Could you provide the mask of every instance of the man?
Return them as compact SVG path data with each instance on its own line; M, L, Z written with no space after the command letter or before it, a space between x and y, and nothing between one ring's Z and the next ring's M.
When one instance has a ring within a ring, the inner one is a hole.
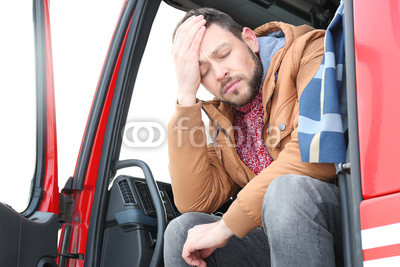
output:
M168 128L170 170L176 205L184 214L171 222L166 230L164 256L166 266L204 265L231 266L332 266L341 264L340 213L338 190L333 183L335 168L333 164L314 164L301 161L297 134L299 99L302 92L321 64L323 53L324 32L304 25L298 27L278 22L271 22L253 30L239 25L227 15L214 9L204 8L188 12L178 25L174 35L172 54L174 58L179 87L176 109ZM222 218L207 214L215 211L240 189L236 199ZM210 132L214 143L207 146L204 127L201 118L201 107L210 118ZM206 103L195 98L200 83L217 98Z

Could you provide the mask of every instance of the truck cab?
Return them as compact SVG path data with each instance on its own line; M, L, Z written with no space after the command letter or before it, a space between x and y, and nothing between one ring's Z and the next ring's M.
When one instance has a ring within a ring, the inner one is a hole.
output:
M162 266L163 235L166 225L181 214L175 205L167 168L158 168L157 150L150 150L165 141L165 127L168 121L132 121L139 108L144 114L155 108L161 116L164 111L163 107L156 107L145 97L135 94L142 86L148 95L159 96L157 90L167 90L168 84L158 85L153 72L145 86L136 80L144 66L141 62L146 50L153 45L166 46L171 44L171 38L155 45L150 37L161 5L173 10L187 11L193 8L205 6L216 8L230 15L240 24L254 28L267 22L277 20L297 25L307 24L320 29L326 29L340 4L339 0L316 1L312 0L220 0L214 1L192 0L124 0L107 51L99 57L104 60L87 119L74 169L65 184L59 185L58 169L62 163L58 160L56 101L57 88L54 77L52 41L50 0L31 0L35 47L26 47L34 50L35 66L32 95L35 99L35 112L28 111L26 106L18 105L18 97L13 100L20 111L33 114L35 125L35 153L34 173L29 184L28 206L22 211L17 211L5 203L0 203L0 266ZM337 165L342 212L343 242L345 266L400 266L400 172L397 152L400 142L397 137L400 94L398 87L400 80L396 63L400 61L400 1L344 0L344 26L345 54L343 89L346 93L348 128L346 135L348 139L346 160ZM233 200L230 200L214 214L222 214ZM1 115L12 120L13 112L3 111ZM147 137L140 136L139 129L147 130ZM139 171L140 175L130 173L132 167ZM23 169L25 160L21 160L18 164ZM160 182L159 173L167 179ZM4 131L12 131L5 123ZM124 145L131 149L125 154ZM3 175L2 179L12 179ZM14 187L6 190L12 192Z

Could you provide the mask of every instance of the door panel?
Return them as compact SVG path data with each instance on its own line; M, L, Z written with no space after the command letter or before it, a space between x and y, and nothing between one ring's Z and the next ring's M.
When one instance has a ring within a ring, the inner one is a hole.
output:
M400 115L398 104L400 100L400 92L397 87L400 82L397 63L400 59L400 39L399 35L400 13L400 6L399 1L387 1L379 2L368 0L356 0L354 4L354 27L357 92L359 129L360 159L363 197L367 199L400 192L400 170L398 166L399 161L397 149L400 145L400 139L396 136L400 130L400 126L397 122ZM373 17L382 19L370 19Z
M362 243L364 266L400 266L400 213L396 212L396 208L400 207L400 193L390 195L373 198L362 201L360 208L361 216L361 227Z
M0 245L0 266L32 267L35 266L56 266L55 262L57 249L58 216L52 213L36 211L29 219L24 217L0 202L0 234L1 238ZM40 261L49 265L39 265Z
M33 0L33 17L35 38L36 76L37 127L36 152L36 164L34 176L32 182L31 194L28 208L20 214L5 204L0 203L0 266L54 266L57 253L58 209L57 158L55 112L51 44L48 4L48 0ZM33 49L29 47L25 49Z

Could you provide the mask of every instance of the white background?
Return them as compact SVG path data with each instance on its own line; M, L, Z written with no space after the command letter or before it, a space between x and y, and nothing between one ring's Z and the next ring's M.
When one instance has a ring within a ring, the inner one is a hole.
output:
M73 175L81 141L97 83L108 47L123 4L123 0L53 0L50 4L50 12L53 54L58 142L58 165L59 189L63 187L67 178ZM0 13L0 76L0 116L1 120L0 143L0 201L8 204L18 211L24 210L27 205L30 183L34 170L35 144L34 63L33 54L33 36L31 0L17 1L9 1L1 0ZM183 17L184 13L167 5L162 2L152 29L136 82L127 122L148 121L159 123L166 130L167 123L173 112L177 91L177 84L170 52L172 46L171 36L177 22ZM157 180L169 182L167 145L165 140L159 147L135 149L123 144L120 159L140 158L149 164ZM142 175L138 170L122 170L124 174ZM202 88L199 98L210 99L210 95Z

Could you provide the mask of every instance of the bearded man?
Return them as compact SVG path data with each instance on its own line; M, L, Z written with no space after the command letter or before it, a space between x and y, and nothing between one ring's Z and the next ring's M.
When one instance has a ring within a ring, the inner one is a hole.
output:
M168 137L171 178L176 207L184 214L170 222L165 233L164 261L166 266L183 266L188 265L207 266L333 266L342 264L339 193L334 181L335 171L334 164L301 162L298 140L298 123L299 101L302 92L319 68L324 54L324 32L305 25L297 27L280 22L271 22L252 30L238 24L226 14L211 8L203 8L188 12L178 25L173 38L173 54L179 87L176 110L168 126ZM201 84L216 97L210 102L199 101L195 96ZM239 191L237 197L222 218L211 214ZM202 108L210 119L210 133L214 143L207 145L205 128L201 118Z

